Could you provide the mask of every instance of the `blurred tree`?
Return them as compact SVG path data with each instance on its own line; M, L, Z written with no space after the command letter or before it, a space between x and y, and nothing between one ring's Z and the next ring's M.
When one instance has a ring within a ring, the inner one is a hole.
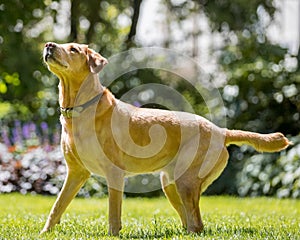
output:
M201 0L200 3L209 19L213 30L221 31L225 28L229 27L230 30L235 31L242 31L253 26L253 24L257 24L260 17L258 13L258 9L262 8L272 17L276 9L274 6L274 0L254 0L250 1L232 0L211 0L209 1L205 0Z
M135 34L136 36L137 24L139 19L140 11L142 0L134 0L133 9L133 13L131 19L131 25L130 30L127 37L126 41L127 49L128 49L133 46L134 40Z
M125 48L132 40L132 39L135 34L139 15L139 10L142 0L132 1L99 1L97 0L85 1L71 0L70 17L70 32L69 41L92 43L92 47L97 51L101 50L102 55L109 56L113 53L118 52Z
M41 43L43 44L48 27L47 22L56 11L54 7L55 1L19 1L14 0L8 1L0 2L0 97L0 103L3 102L9 106L6 110L1 112L1 118L9 121L17 118L25 120L41 114L35 114L44 112L43 117L54 114L54 108L53 107L56 103L51 95L55 80L45 76L46 69L43 65L41 59Z
M66 0L40 0L32 2L25 0L14 0L8 1L0 2L0 104L0 116L3 121L10 121L16 118L26 120L33 118L39 119L43 119L47 118L55 127L57 120L56 112L57 102L57 78L50 74L43 64L41 59L43 46L46 41L72 41L85 42L89 43L93 42L92 47L101 51L103 55L108 56L125 48L125 40L131 26L130 19L132 10L137 8L131 7L131 2L127 1L80 1L74 0L70 1L68 5ZM135 31L132 26L130 40L133 36ZM64 34L59 34L62 29ZM136 23L139 18L135 18ZM67 17L69 15L69 22Z
M299 100L300 78L299 72L297 72L297 58L289 55L287 50L272 44L267 41L259 43L256 35L240 35L238 44L227 46L222 53L220 59L222 65L227 75L228 82L223 91L223 96L226 103L228 115L228 124L230 127L263 132L281 131L287 134L294 135L298 134L300 130L299 125L300 99Z

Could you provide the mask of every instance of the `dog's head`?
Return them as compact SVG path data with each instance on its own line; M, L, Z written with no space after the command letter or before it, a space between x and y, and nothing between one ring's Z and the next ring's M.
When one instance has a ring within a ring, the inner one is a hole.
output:
M84 77L90 73L97 73L107 64L107 60L98 53L88 47L87 45L74 43L60 44L50 42L45 44L43 54L43 58L49 70L59 77L77 76L77 78Z

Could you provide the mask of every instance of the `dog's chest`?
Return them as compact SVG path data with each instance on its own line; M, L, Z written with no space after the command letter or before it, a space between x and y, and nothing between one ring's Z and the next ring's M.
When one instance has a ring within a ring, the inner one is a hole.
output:
M99 175L104 176L105 171L104 170L106 166L105 161L106 157L100 146L96 135L94 131L89 131L88 129L79 127L77 128L73 126L72 130L66 129L62 131L62 147L67 161L69 166L77 163L75 162L80 162L85 168L91 172Z

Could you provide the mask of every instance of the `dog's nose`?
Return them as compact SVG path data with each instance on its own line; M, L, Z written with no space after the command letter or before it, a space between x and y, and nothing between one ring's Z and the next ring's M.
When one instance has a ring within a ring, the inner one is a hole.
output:
M57 45L56 44L52 42L49 42L45 44L45 48L50 49L55 48Z
M57 46L58 45L52 42L49 42L45 44L45 46L43 54L44 60L47 62L49 58L53 57L53 51Z

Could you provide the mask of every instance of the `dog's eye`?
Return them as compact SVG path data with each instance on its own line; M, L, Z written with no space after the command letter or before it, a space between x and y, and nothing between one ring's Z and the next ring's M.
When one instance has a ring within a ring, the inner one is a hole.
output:
M79 52L76 48L72 47L71 46L70 51L74 53L78 53Z

